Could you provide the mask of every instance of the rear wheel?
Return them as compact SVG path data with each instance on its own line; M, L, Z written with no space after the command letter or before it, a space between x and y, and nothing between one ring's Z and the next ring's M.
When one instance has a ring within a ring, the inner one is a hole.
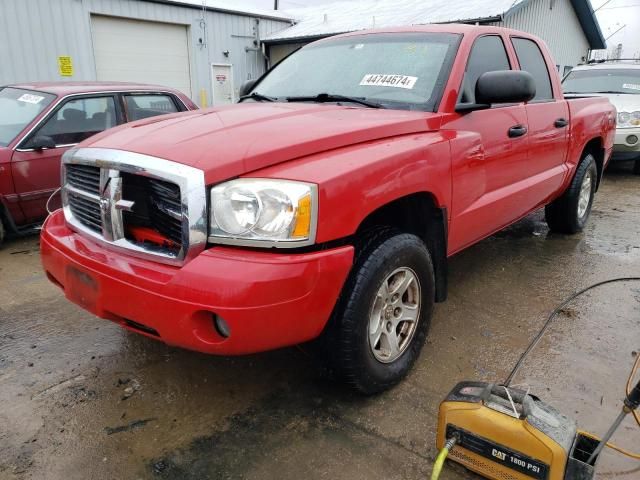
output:
M424 243L416 235L398 233L388 228L371 233L358 250L354 266L335 309L326 334L324 349L330 365L344 381L362 393L371 394L390 388L405 376L419 355L426 338L431 318L435 295L434 272L430 254Z
M634 164L633 173L637 175L640 175L640 156L635 162Z
M592 207L598 176L596 162L592 154L587 154L583 158L578 167L569 188L557 199L545 207L545 217L550 229L555 232L572 234L582 231L587 222Z

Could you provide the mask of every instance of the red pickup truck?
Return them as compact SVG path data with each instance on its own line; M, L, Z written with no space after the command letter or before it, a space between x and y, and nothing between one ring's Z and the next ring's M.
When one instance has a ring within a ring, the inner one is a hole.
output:
M164 87L132 83L112 82L43 82L5 86L0 86L0 245L7 231L15 234L32 231L47 215L46 202L60 185L60 169L61 157L67 150L95 134L122 123L174 112L192 110L198 108L183 93Z
M49 278L74 302L98 316L168 344L213 354L234 355L268 350L315 340L335 374L364 394L389 388L407 373L424 344L434 304L447 296L447 258L543 206L551 230L570 234L582 230L613 147L616 111L605 98L564 99L552 57L541 40L521 32L491 27L446 25L366 31L333 37L305 46L243 89L241 104L162 117L125 125L87 140L63 158L63 209L48 217L41 236L42 262Z

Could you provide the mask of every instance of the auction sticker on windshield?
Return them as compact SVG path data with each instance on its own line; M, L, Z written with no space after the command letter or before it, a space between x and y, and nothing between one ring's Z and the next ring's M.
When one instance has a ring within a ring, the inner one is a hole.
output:
M623 83L623 88L627 89L640 90L640 84L635 84L625 83L624 85Z
M402 75L374 74L366 74L361 81L359 85L368 86L382 86L400 88L409 89L413 89L418 77Z
M18 101L24 102L26 103L37 104L41 102L45 97L29 94L23 94L22 96L18 98Z

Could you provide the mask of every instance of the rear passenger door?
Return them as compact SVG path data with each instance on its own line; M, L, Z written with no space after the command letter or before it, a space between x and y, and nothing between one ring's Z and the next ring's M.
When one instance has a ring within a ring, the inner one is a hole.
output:
M151 92L149 93L129 93L123 95L123 103L126 116L128 122L139 120L152 117L187 110L174 96L167 93L159 93Z
M569 114L567 102L561 97L555 99L551 75L556 75L556 71L550 71L549 65L537 43L529 38L513 37L511 39L521 71L528 71L534 78L536 86L536 95L534 99L526 104L526 110L529 129L529 151L527 168L530 178L530 191L531 197L540 203L545 203L548 197L556 192L562 183L566 169L565 162L568 146Z
M452 143L452 158L453 196L449 242L450 253L457 251L503 227L527 212L528 206L522 197L522 184L526 177L528 143L527 130L527 119L524 103L494 105L488 109L459 114L443 124L442 128L456 132L456 138ZM479 77L485 72L512 69L503 36L498 35L486 35L476 39L470 52L458 104L474 104L476 83Z
M75 96L62 102L20 143L12 158L12 171L15 188L26 222L37 222L46 216L46 203L51 194L60 186L60 163L62 155L70 148L93 135L122 123L121 115L116 106L115 96L111 94L101 95ZM50 137L55 144L54 148L36 150L33 144L34 138L43 136Z

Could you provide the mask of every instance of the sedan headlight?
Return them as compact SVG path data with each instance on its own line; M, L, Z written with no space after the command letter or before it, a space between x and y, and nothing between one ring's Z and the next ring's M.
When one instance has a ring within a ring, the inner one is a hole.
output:
M210 192L211 205L210 216L209 241L213 243L253 246L273 246L290 248L314 244L317 219L317 185L295 181L266 179L236 179L213 187Z
M618 113L618 120L617 127L627 128L636 127L640 126L640 111L628 112L623 111Z

